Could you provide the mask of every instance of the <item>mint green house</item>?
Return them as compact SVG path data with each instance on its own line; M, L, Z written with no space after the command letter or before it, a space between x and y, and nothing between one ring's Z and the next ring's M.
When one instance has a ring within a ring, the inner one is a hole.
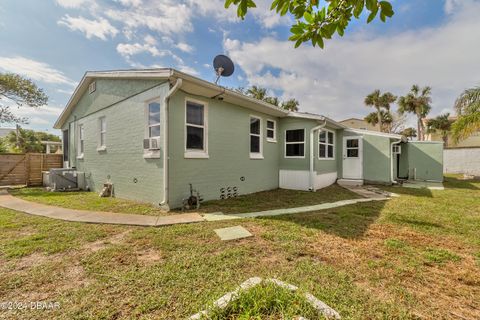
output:
M442 181L442 144L417 144L405 141L398 135L351 129L326 117L314 114L290 112L172 69L153 69L97 72L86 72L54 127L63 131L64 165L84 173L89 190L99 191L106 182L112 183L117 197L153 203L168 208L180 207L183 199L189 196L189 184L199 191L204 200L220 199L232 196L279 188L315 191L337 182L358 184L365 183L393 184L399 177Z

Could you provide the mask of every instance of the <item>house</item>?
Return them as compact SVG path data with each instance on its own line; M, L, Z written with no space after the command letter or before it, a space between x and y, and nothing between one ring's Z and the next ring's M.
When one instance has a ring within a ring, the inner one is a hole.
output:
M357 118L349 118L338 122L341 124L345 126L350 128L366 130L375 131L380 131L378 126L375 126L369 123L363 119Z
M427 154L422 154L423 145L417 148L397 135L349 128L324 116L304 113L290 112L173 69L86 72L54 127L62 130L65 167L72 167L83 173L90 189L100 191L106 181L112 183L116 197L149 202L172 208L181 206L183 199L189 196L189 184L199 191L204 200L220 199L238 195L279 188L306 190L320 189L337 182L360 184L364 182L392 184L398 176L413 176L417 152L423 156L416 171L417 177L428 180L442 180L441 144L433 143Z
M446 149L455 148L480 148L480 131L477 131L467 138L456 143L455 143L453 138L451 134L448 135ZM425 136L425 141L438 141L443 142L443 138L441 132L436 131L434 132L427 132ZM458 118L455 116L450 116L449 119L452 123ZM424 125L427 126L427 124L430 119L424 119Z

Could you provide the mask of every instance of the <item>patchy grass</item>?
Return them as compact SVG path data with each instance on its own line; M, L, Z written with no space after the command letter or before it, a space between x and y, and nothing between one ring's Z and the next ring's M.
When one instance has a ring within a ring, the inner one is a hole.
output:
M246 291L241 291L237 299L233 301L224 309L212 308L208 316L203 319L219 320L230 319L294 319L302 316L308 319L318 319L325 318L298 292L293 292L284 288L271 284L263 284L263 283Z
M360 196L348 190L337 185L333 185L315 192L279 189L255 193L222 200L207 201L203 203L199 211L206 212L242 213L270 210L285 208L289 208L313 205L349 199L355 199L360 198Z
M2 311L2 317L28 319L60 318L65 319L183 319L203 309L250 277L275 278L299 286L301 290L311 293L338 311L344 319L446 319L451 318L480 319L480 241L478 235L480 228L480 181L461 181L450 177L445 184L446 191L388 188L402 196L388 201L364 203L311 213L265 218L182 225L160 228L148 228L72 223L31 216L0 208L0 301L59 301L62 307L57 310L32 310ZM239 224L252 232L255 237L222 243L212 230Z
M100 198L96 192L49 192L42 188L21 188L9 190L11 194L22 199L39 203L67 208L83 210L100 211L147 215L164 215L169 214L154 206L154 205L116 198Z

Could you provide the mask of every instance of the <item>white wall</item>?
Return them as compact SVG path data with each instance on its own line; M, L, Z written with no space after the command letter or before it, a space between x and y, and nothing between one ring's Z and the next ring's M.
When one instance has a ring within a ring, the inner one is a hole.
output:
M454 149L444 149L444 173L463 173L475 175L480 176L480 148L458 148Z
M308 191L309 189L309 176L310 172L303 170L279 170L279 187L283 189L301 190ZM326 187L335 183L337 178L337 172L322 174L317 175L315 171L315 187L317 190Z

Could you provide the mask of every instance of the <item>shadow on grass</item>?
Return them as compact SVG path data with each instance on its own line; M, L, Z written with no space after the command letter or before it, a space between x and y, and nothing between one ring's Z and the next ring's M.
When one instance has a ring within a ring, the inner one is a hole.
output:
M290 222L297 224L303 227L320 230L333 235L348 239L353 239L362 238L368 229L370 225L376 221L385 205L385 201L371 201L373 202L362 203L326 210L314 212L289 215L267 217L261 218L272 220Z
M411 188L400 186L390 186L388 187L382 187L382 189L398 194L419 197L427 197L431 198L433 197L432 192L430 189L424 188Z
M445 178L444 185L446 188L455 189L465 189L476 190L480 190L480 180L466 180L460 179L460 176L446 176Z

